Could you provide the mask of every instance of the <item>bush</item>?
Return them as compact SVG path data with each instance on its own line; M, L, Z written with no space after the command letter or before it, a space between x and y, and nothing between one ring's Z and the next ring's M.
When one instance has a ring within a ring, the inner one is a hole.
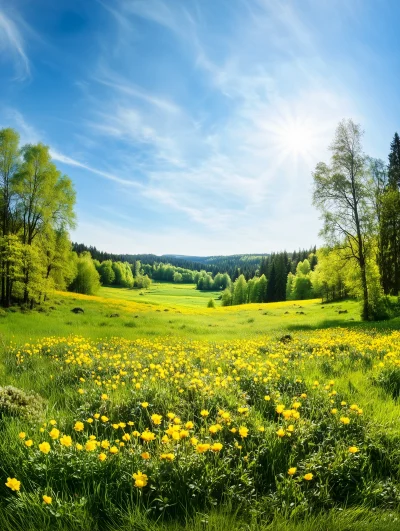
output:
M35 393L28 394L22 390L12 386L7 386L3 387L0 387L0 419L7 417L13 417L22 418L28 420L39 420L42 418L44 411L44 401L41 396Z
M213 299L210 299L208 302L207 307L210 308L215 308L215 303Z

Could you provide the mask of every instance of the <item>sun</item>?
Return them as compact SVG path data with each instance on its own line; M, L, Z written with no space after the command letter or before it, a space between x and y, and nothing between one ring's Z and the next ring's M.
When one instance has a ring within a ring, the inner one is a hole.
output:
M314 159L320 140L320 132L318 127L310 120L306 118L302 119L298 117L292 117L286 116L273 124L270 129L271 139L278 157L281 162L290 161L297 163L303 161L310 164Z

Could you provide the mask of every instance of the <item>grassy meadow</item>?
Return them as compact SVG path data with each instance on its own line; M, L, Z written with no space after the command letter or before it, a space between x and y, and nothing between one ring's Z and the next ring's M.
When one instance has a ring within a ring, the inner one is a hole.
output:
M43 530L50 529L126 531L237 530L288 530L305 531L400 530L400 401L400 343L399 320L368 324L360 322L358 302L350 301L326 305L317 300L219 307L218 293L198 292L191 286L159 283L144 291L102 287L98 297L59 292L37 309L23 312L16 308L1 313L0 406L0 530ZM207 308L208 299L215 298L217 308ZM84 313L71 312L78 306Z

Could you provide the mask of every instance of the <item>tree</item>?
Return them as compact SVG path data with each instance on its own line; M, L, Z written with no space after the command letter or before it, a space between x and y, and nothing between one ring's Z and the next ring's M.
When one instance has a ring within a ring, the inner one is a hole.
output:
M31 246L38 235L45 232L49 227L53 229L66 229L74 226L74 213L73 208L75 201L75 194L72 183L68 177L62 175L51 160L48 147L40 143L36 145L27 145L22 148L23 163L16 177L15 190L18 196L17 205L18 215L21 219L22 243ZM28 265L24 272L25 289L24 296L24 302L28 302L29 295L28 290L30 271ZM31 264L31 260L27 260L25 264Z
M110 260L106 260L101 263L99 268L98 269L99 272L102 285L106 286L110 286L114 283L115 279L115 273L112 266L112 261Z
M12 229L13 214L11 207L15 192L14 191L15 177L19 170L20 165L19 154L19 136L17 132L10 128L0 130L0 197L1 219L1 235L6 238ZM10 276L7 270L7 260L4 265L0 264L2 270L1 285L1 300L4 306L10 306L11 291L9 283Z
M360 276L362 288L362 316L366 321L370 316L367 275L366 265L370 249L370 240L373 233L373 224L374 220L368 176L365 166L365 157L361 144L362 132L359 125L350 120L344 120L338 125L333 143L330 148L332 153L331 165L320 162L313 173L314 183L313 203L321 211L324 221L324 227L321 232L329 247L337 247L345 250L344 259L352 261L355 265Z
M96 294L100 288L100 276L94 265L93 261L89 252L84 252L78 257L77 264L77 274L70 287L71 291L78 293L91 295L92 294Z
M247 283L245 278L243 274L241 274L237 279L234 284L234 288L232 302L233 305L238 305L245 304L247 301Z
M230 289L225 289L222 294L221 298L221 302L222 306L230 306L232 303L232 293Z

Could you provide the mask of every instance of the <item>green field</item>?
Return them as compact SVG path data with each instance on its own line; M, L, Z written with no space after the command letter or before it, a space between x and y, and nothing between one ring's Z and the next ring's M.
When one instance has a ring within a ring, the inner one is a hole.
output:
M166 336L171 335L194 339L201 338L211 340L258 337L282 332L339 326L360 326L359 303L351 300L332 304L321 304L320 300L292 301L278 303L256 304L221 308L216 293L197 291L194 287L170 284L155 284L149 292L136 290L117 288L101 288L98 297L60 293L35 310L22 312L12 309L3 313L0 319L0 336L4 341L13 340L19 343L34 338L39 338L44 336L77 334L93 338L120 336L132 339L139 337ZM211 297L216 299L217 309L207 309L207 303ZM70 311L77 306L84 310L84 314L75 314ZM338 314L341 310L348 313ZM389 326L397 326L392 322Z
M12 400L0 389L0 529L94 531L226 531L290 530L305 531L400 530L400 461L399 442L400 346L399 319L378 323L361 323L357 301L323 304L318 300L221 307L217 293L199 292L191 286L160 283L145 291L102 287L98 297L59 292L35 310L8 309L0 315L0 335L3 353L0 364L0 386L12 385L31 395L26 404L19 395ZM7 477L20 481L20 491L11 491ZM132 474L145 473L148 479L138 485ZM214 297L217 308L206 308L209 298ZM154 441L145 442L145 433L154 434ZM44 441L48 443L49 454L42 451ZM52 498L49 505L43 500L43 495ZM78 306L84 313L70 311Z

